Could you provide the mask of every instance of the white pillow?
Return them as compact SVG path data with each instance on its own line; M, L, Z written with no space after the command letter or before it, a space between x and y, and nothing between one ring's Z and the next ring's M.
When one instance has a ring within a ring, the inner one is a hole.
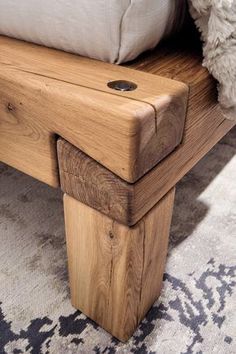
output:
M105 61L120 63L132 59L145 50L155 47L164 35L171 30L175 15L186 0L0 0L0 33L5 35L56 48Z

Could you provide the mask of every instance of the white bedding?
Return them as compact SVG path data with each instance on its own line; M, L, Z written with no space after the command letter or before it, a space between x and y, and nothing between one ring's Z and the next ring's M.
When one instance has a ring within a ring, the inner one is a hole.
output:
M204 60L203 65L208 68L208 69L218 82L219 100L224 114L226 118L236 121L236 0L223 0L219 1L209 0L207 2L196 0L189 0L190 6L190 12L195 20L196 24L202 35Z
M21 39L56 48L105 61L120 63L134 58L143 51L155 47L163 36L169 32L174 21L174 15L185 0L0 0L0 34Z

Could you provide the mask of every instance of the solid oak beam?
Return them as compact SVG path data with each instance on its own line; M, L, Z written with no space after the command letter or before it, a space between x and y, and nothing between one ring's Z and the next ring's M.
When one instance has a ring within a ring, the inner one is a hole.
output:
M0 160L15 167L20 170L49 184L55 186L59 186L56 153L56 141L55 136L61 136L113 172L129 182L134 182L170 153L181 142L185 118L188 88L185 84L134 70L92 60L8 38L0 36ZM138 86L135 91L127 92L121 92L110 89L107 82L120 79L134 81Z
M148 173L145 177L140 179L136 186L136 204L134 208L137 218L143 215L144 210L148 211L157 201L189 171L199 161L235 126L235 121L227 120L224 116L219 105L217 98L217 83L209 73L202 65L202 45L199 39L199 34L194 27L184 31L178 36L160 45L156 50L141 57L137 60L128 66L146 72L181 81L185 83L189 86L189 95L187 113L183 139L180 146L176 149L166 158Z
M61 189L67 194L79 201L109 216L109 217L126 225L131 225L135 223L133 219L134 194L135 185L128 183L117 176L78 149L73 146L65 140L60 138L57 143L60 178Z
M72 302L73 306L81 311L113 335L122 341L127 341L147 312L160 295L167 250L169 234L174 198L174 190L171 190L135 227L128 227L118 223L97 211L66 195L64 199L66 232L70 282Z
M127 183L94 161L66 142L59 140L58 145L61 182L63 190L75 198L125 224L132 225L136 223L211 149L236 123L224 118L217 100L217 90L216 83L206 69L202 67L202 61L201 50L198 46L199 39L192 34L186 39L186 33L160 46L151 54L145 55L132 64L133 67L154 74L179 80L187 84L190 88L187 114L182 143L176 149L145 175L133 184Z
M63 139L58 139L58 157L61 188L65 193L120 222L126 225L134 225L172 188L178 183L181 179L234 125L234 123L225 119L221 121L222 117L220 110L214 109L208 117L198 115L195 125L184 136L184 141L175 152L170 155L137 182L133 184L126 182L95 161Z

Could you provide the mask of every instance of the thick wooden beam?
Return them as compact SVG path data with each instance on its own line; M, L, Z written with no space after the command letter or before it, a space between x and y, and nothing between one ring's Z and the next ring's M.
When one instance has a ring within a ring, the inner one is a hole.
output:
M193 128L198 136L197 138L192 130L187 141L161 163L134 184L128 183L117 176L72 145L63 139L59 139L57 144L58 148L58 153L61 188L65 193L97 210L122 223L130 226L136 224L169 190L175 186L178 182L231 128L235 124L225 119L218 125L217 115L215 111L215 116L210 116L208 121L204 122L200 130L195 127L195 124Z
M65 193L95 209L107 215L111 218L124 224L129 225L133 224L132 216L133 212L134 192L134 185L130 184L123 180L95 161L63 139L60 138L57 143L58 151L58 158L61 188Z
M158 297L160 293L167 251L170 224L174 199L174 190L171 190L135 227L128 227L118 223L104 215L66 195L64 199L69 271L72 301L73 305L113 335L122 341L126 341L133 333L142 319Z
M0 37L0 160L49 184L58 186L58 177L55 136L60 135L100 163L127 181L134 182L172 151L181 141L184 126L188 88L185 84L134 70L83 58L73 55L4 37ZM137 85L137 89L129 92L122 92L110 89L107 85L109 81L122 80L134 81Z
M192 37L186 43L182 36L179 41L173 41L168 45L164 45L151 55L140 59L131 65L140 69L156 74L173 78L185 82L190 89L187 115L182 144L154 168L134 184L127 183L114 174L87 157L67 142L59 140L58 144L61 184L64 191L96 209L127 225L132 225L139 221L196 163L236 124L223 116L217 101L217 91L215 82L201 63L201 56L197 47L198 39L194 40L192 45Z
M139 58L128 66L142 71L181 81L185 83L189 86L189 96L186 121L184 131L183 139L181 145L137 183L135 193L137 202L135 206L136 220L143 215L144 210L148 211L164 195L199 161L213 148L215 144L229 132L235 125L235 121L226 120L223 115L217 99L217 83L209 73L202 65L202 46L199 40L199 34L190 26L189 30L184 32L177 37L164 43L154 51Z

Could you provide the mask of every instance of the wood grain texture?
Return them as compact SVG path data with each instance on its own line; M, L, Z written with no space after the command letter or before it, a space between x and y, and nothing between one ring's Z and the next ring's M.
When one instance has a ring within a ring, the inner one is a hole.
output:
M104 215L66 195L64 199L66 227L68 256L72 303L77 308L104 328L114 336L123 341L127 340L131 336L146 313L158 297L160 292L167 250L169 232L174 198L174 189L152 210L140 223L131 228L115 222Z
M187 37L185 42L183 38L164 45L151 55L145 56L132 65L140 69L145 70L165 76L176 78L185 82L190 86L189 104L183 140L180 146L159 164L137 182L133 184L126 183L106 169L87 157L65 141L59 141L59 159L62 189L68 194L113 218L127 225L134 225L206 154L236 123L226 120L223 116L218 105L216 83L205 69L201 65L202 58L198 48L192 48L192 41L194 34L190 36L190 42ZM198 43L197 38L193 43Z
M174 160L175 165L168 165L165 160L137 182L133 184L128 183L114 174L63 139L58 139L58 151L60 178L62 190L71 196L122 223L130 226L135 224L159 201L162 196L180 180L228 131L232 126L233 122L224 121L218 126L212 126L212 130L204 131L197 142L195 141L196 146L188 146L181 145L180 150L184 154L173 152L177 155ZM192 157L192 149L195 153ZM167 160L172 159L171 155ZM161 171L160 176L157 171Z
M128 97L135 100L148 103L156 108L157 112L160 108L160 98L172 96L175 97L188 91L188 89L184 83L158 76L153 77L152 75L135 70L131 70L121 66L106 63L57 50L51 49L2 36L0 36L0 65L3 65L40 76L49 78L79 86L85 87L122 97ZM107 83L114 80L126 80L135 82L139 89L131 92L126 92L114 91L107 87Z
M133 220L131 219L134 197L134 185L126 182L114 174L65 140L60 138L57 142L61 189L67 194L101 212L109 216L109 217L126 225L131 225Z
M134 182L172 151L181 141L185 117L188 88L183 83L125 68L88 59L4 37L0 37L0 160L5 162L51 185L58 185L58 173L57 169L55 135L60 135L106 167L127 181ZM122 79L134 81L138 84L138 90L130 92L120 92L112 90L107 87L108 81Z
M235 126L235 122L226 119L223 115L217 100L217 83L202 65L201 44L199 41L199 35L194 28L190 27L178 36L165 43L159 47L150 55L145 55L135 62L131 64L131 67L151 73L155 75L159 75L181 81L187 84L190 88L186 120L183 139L181 145L172 153L145 176L137 182L135 192L134 219L138 220L164 196L193 166L211 150L213 146Z

